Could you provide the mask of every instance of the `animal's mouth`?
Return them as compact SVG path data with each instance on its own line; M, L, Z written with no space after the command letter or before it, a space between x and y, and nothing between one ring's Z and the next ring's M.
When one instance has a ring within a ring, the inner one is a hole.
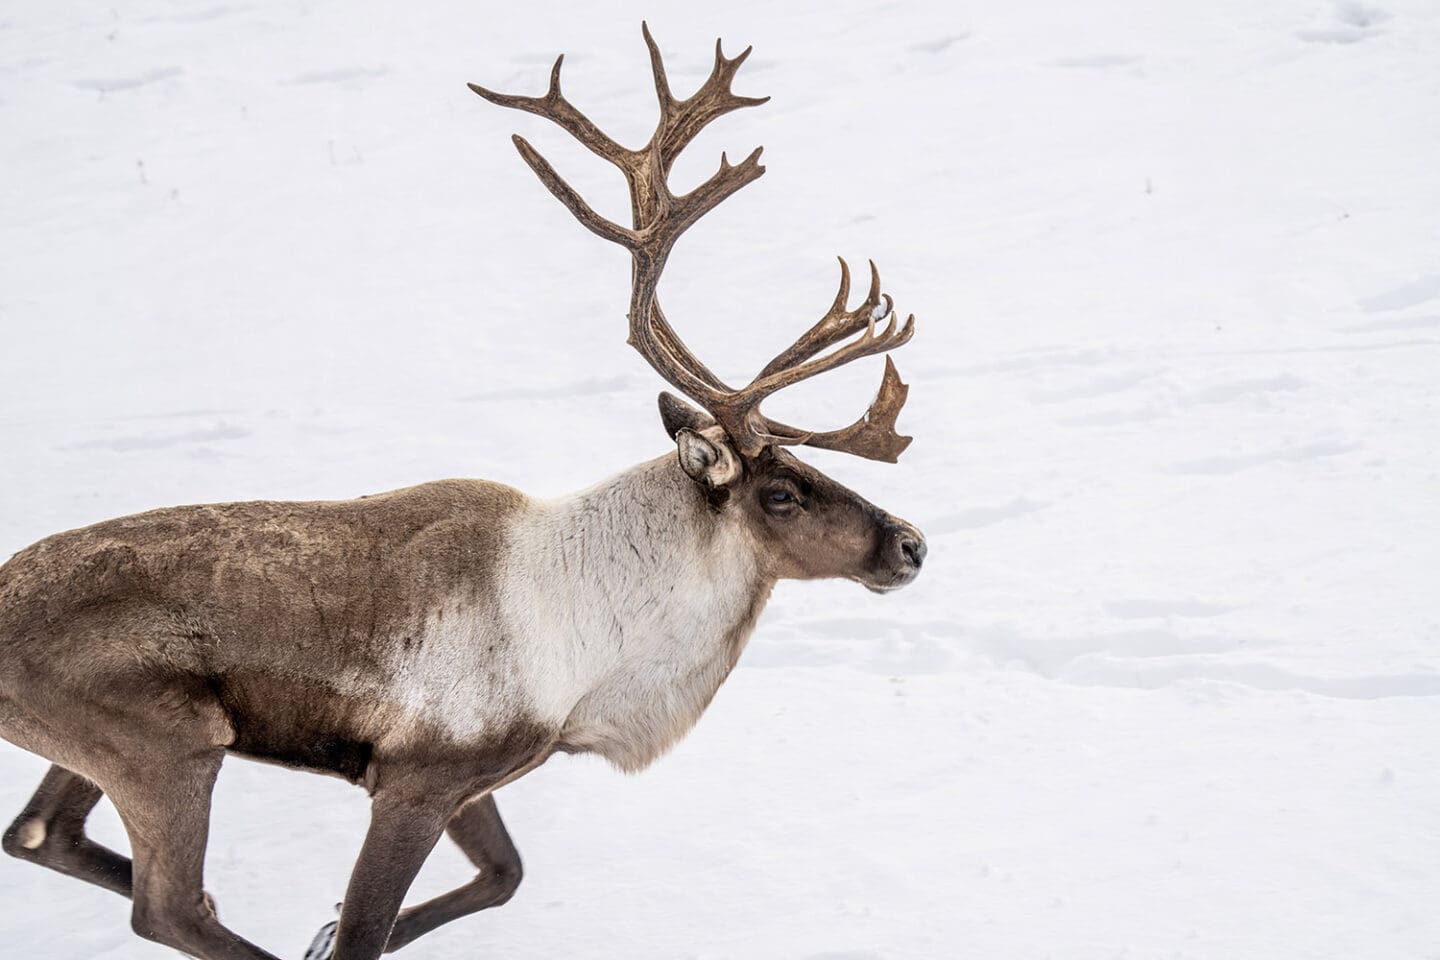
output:
M870 591L877 594L886 594L897 591L913 582L918 576L918 570L894 573L882 580L875 580L860 576L850 577L853 581L860 584Z

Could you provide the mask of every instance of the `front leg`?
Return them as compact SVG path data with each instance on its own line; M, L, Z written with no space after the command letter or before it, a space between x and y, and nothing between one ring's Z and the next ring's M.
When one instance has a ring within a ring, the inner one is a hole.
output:
M407 791L399 797L382 792L375 794L370 825L342 904L333 954L335 960L376 960L384 950L409 887L443 831L457 804L449 794L427 795L422 791Z
M376 960L384 948L395 949L447 920L505 900L518 881L518 858L488 794L542 764L553 748L555 732L522 722L506 732L495 750L482 753L480 763L443 763L380 772L373 796L371 823L347 889L332 950L327 934L335 927L322 928L305 957L310 960L351 960ZM448 822L457 842L478 866L506 871L497 888L488 877L407 912L398 940L390 941L405 894ZM424 773L426 769L442 771L447 777Z
M403 910L392 931L386 952L395 951L443 924L508 901L519 885L522 875L521 860L498 813L493 794L486 794L463 805L448 822L446 832L477 868L477 875L469 883L426 902Z

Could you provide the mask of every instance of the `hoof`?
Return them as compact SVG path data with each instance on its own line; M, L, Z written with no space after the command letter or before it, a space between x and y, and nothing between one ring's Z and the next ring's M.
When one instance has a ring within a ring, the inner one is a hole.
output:
M333 955L338 921L331 921L320 928L305 952L303 960L329 960Z

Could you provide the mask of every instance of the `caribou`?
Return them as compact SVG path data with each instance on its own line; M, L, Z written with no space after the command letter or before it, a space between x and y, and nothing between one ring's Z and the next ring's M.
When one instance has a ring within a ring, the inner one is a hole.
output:
M544 95L527 98L470 86L485 101L549 118L625 176L634 220L627 228L598 215L525 138L513 138L523 159L584 227L631 252L629 341L662 378L694 404L660 393L660 417L672 449L573 496L542 500L494 482L455 478L347 501L229 503L160 509L50 536L0 566L0 736L53 762L35 794L2 838L6 853L130 897L135 933L203 960L275 960L222 924L203 882L211 793L228 753L345 778L371 797L370 823L335 922L322 929L308 956L372 960L450 921L508 901L521 880L521 861L497 811L494 792L560 752L596 753L629 772L646 766L689 730L736 663L777 580L845 577L883 594L915 580L927 552L921 533L797 458L787 448L808 445L893 463L910 441L894 428L908 391L888 356L878 394L862 418L844 429L814 432L766 418L759 407L774 392L860 359L885 354L911 339L915 318L900 322L872 264L867 296L852 309L846 265L829 311L742 387L729 387L685 346L661 310L656 287L676 239L709 210L763 173L759 149L679 196L667 184L675 158L713 119L768 100L735 95L731 83L750 50L728 59L717 41L712 72L692 97L676 99L651 32L642 26L661 111L648 144L628 150L603 133L561 93L558 58ZM472 880L428 902L403 907L410 883L442 834L448 834L477 869ZM112 800L130 841L130 859L87 838L84 822L103 794Z

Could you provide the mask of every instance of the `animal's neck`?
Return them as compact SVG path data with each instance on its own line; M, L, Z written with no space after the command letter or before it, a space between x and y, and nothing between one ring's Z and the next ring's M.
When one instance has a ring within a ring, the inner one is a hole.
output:
M544 556L554 583L565 583L576 601L570 608L592 632L600 626L586 615L601 609L615 619L609 631L617 646L623 645L626 632L639 633L667 612L714 610L761 589L763 579L752 541L736 518L711 509L695 484L684 475L672 455L643 463L595 486L547 504L543 526L548 542L538 556ZM689 626L697 632L728 625L697 620ZM593 642L603 639L593 635L584 639Z
M548 705L563 713L564 739L570 748L598 751L625 768L639 768L670 745L696 720L734 664L774 583L763 573L752 541L736 517L712 509L670 456L646 463L585 491L541 505L521 545L537 565L532 583L545 586L527 597L527 626L556 659L550 666L564 681L550 688L557 698Z

